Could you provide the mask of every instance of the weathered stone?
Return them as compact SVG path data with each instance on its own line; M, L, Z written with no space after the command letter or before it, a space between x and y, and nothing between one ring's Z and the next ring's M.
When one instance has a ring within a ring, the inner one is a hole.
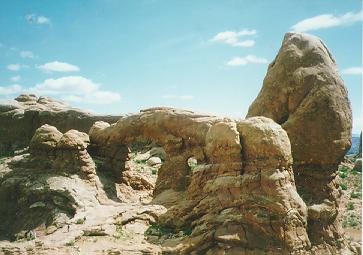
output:
M62 133L55 128L55 127L45 124L36 130L36 131L30 142L29 148L31 152L32 151L42 150L47 151L54 150L62 136Z
M110 170L124 182L130 179L130 185L135 183L135 175L130 175L123 167L127 159L128 145L135 141L146 140L151 141L165 149L166 157L158 176L154 193L155 197L154 201L168 206L168 211L160 217L158 223L171 229L177 233L186 228L191 228L191 235L175 247L171 247L166 239L163 250L186 254L194 252L199 253L213 250L221 244L230 247L242 247L260 252L271 251L279 252L279 246L286 252L308 249L310 245L306 229L307 223L307 207L296 191L294 183L290 142L286 132L277 124L268 118L258 117L239 122L170 108L156 108L122 118L113 126L95 124L90 133L91 145L100 156L105 158L105 166L102 171ZM198 163L191 171L188 165L189 158L194 158ZM164 194L177 194L172 199ZM145 183L138 185L145 188Z
M275 59L269 66L261 91L250 107L247 116L264 116L272 119L281 125L286 131L290 139L293 159L296 184L299 192L303 197L310 197L306 201L313 204L309 211L309 231L311 241L316 244L325 243L331 244L337 241L342 235L336 226L336 218L338 211L337 201L339 194L337 190L338 186L334 181L338 166L351 144L352 114L347 91L342 80L339 75L335 61L324 43L318 38L314 36L300 33L287 33L278 54ZM329 213L333 217L328 221L323 220L325 213L318 213L326 207L322 202L328 200L333 204Z
M45 124L52 125L62 132L65 132L71 129L75 129L87 133L94 122L101 120L107 121L111 123L116 122L121 116L108 116L94 115L79 109L70 107L63 102L47 97L38 97L34 95L29 95L25 94L19 96L13 100L0 100L0 155L9 153L15 150L24 148L28 146L30 141L34 134L36 129Z
M94 179L96 172L96 165L87 151L87 147L89 143L89 136L85 133L74 130L70 130L63 134L54 127L46 124L36 130L30 144L29 150L31 154L34 163L38 168L50 170L61 173L74 174L79 174L82 178L92 180Z

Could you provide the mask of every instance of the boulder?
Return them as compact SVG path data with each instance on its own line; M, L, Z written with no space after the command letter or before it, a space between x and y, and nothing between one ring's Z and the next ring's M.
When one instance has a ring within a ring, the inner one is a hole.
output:
M290 32L285 35L282 45L277 56L269 66L262 88L257 97L249 108L247 117L258 116L264 116L270 118L282 126L286 130L291 142L291 147L294 164L294 171L296 183L299 193L304 197L308 197L306 203L312 203L311 214L308 219L310 232L318 233L310 236L311 241L316 244L331 243L337 240L333 236L341 239L342 235L339 231L337 226L337 217L338 211L337 200L339 196L338 185L334 182L338 166L351 145L352 113L347 91L343 81L340 77L335 60L325 44L317 37L307 34ZM327 200L334 204L329 210L330 220L324 221L324 213L317 213L320 209L325 210L326 206L322 201Z

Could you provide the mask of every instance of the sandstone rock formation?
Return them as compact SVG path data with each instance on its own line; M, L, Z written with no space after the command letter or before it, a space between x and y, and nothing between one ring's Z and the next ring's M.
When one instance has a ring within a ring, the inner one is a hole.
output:
M49 168L59 173L72 174L77 174L82 178L89 180L91 180L95 177L96 171L96 166L90 155L88 154L87 149L89 142L88 134L72 129L63 134L54 127L46 124L36 130L34 135L30 142L29 150L35 165L40 169L45 168Z
M294 171L297 188L300 194L308 205L308 231L310 240L313 244L328 243L332 245L336 244L337 240L341 240L341 234L336 223L338 211L338 186L334 181L338 166L351 144L352 114L346 88L339 75L335 61L325 44L318 37L300 33L287 33L278 54L275 59L269 66L261 91L249 109L247 117L258 116L265 116L272 119L281 125L286 131L290 139L294 164Z
M90 131L91 146L94 154L104 159L103 171L111 171L121 182L129 144L135 141L149 140L164 148L166 153L165 161L159 171L154 194L154 203L164 204L168 209L166 213L161 215L157 223L172 233L189 233L176 241L159 239L166 254L219 254L225 252L229 254L254 254L259 253L284 254L300 254L319 249L325 251L334 250L339 253L341 247L337 244L317 248L312 246L308 234L308 208L297 192L295 187L290 142L286 132L277 124L268 118L256 117L236 122L229 119L196 114L192 112L168 108L153 108L120 119L117 123L111 125L101 122L96 122ZM190 158L197 159L198 165L192 169L187 165ZM150 239L157 238L151 234Z
M250 108L247 119L239 121L171 108L157 107L119 118L116 123L110 124L82 112L70 110L61 103L29 95L22 95L13 102L0 106L0 150L14 149L29 144L29 153L11 158L4 169L0 161L0 238L3 231L14 235L24 230L45 228L49 236L42 238L50 250L52 241L65 244L64 237L69 241L85 238L81 235L113 235L118 240L124 238L126 233L133 233L132 241L127 240L124 249L115 247L98 249L98 253L119 254L244 254L357 254L357 250L345 241L337 223L339 191L334 179L338 165L350 145L351 125L351 113L346 90L337 72L334 60L324 44L317 37L296 33L287 33L277 58L270 66L261 92ZM154 170L153 180L144 177L143 172L131 169L137 161ZM60 228L73 221L71 238ZM151 145L137 155L132 150L146 145ZM152 201L142 199L145 193L149 200L153 189ZM62 116L66 118L65 122L56 123Z
M8 154L18 149L21 149L29 145L29 142L37 128L44 124L48 124L57 127L61 132L65 132L71 129L75 129L84 132L88 133L89 129L95 121L102 120L112 123L112 122L116 122L119 116L103 116L93 115L79 109L73 108L60 101L58 101L48 97L38 97L34 95L21 95L13 100L4 100L0 101L0 155L4 154Z

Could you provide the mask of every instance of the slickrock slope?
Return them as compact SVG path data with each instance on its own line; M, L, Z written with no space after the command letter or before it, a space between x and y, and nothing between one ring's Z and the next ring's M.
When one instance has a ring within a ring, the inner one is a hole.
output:
M91 114L76 108L73 108L60 101L58 101L48 97L39 97L29 94L31 95L21 95L13 100L0 100L0 155L8 154L18 149L21 149L29 145L30 140L34 134L35 130L44 124L48 124L57 127L61 132L65 132L71 129L75 129L79 131L88 133L89 130L95 121L102 120L112 123L117 121L120 116L100 116Z
M286 131L290 139L294 163L293 167L298 191L308 206L308 232L310 240L313 244L327 243L335 246L342 237L337 221L339 191L335 179L338 167L351 143L352 114L346 88L339 75L335 61L324 43L317 37L299 33L286 33L280 51L273 62L269 66L261 91L249 109L247 117L258 116L265 116L272 119L281 125Z

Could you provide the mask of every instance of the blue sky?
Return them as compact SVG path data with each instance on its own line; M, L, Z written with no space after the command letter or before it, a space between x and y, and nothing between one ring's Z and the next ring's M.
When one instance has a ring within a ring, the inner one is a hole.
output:
M102 113L127 113L154 106L170 106L234 117L244 117L250 104L258 94L269 63L276 55L286 31L298 30L320 36L334 55L348 90L353 109L354 123L353 132L358 133L361 128L362 66L362 8L360 0L330 1L322 0L310 1L288 0L241 0L237 1L199 0L168 1L164 0L97 0L83 1L69 0L55 1L51 0L33 1L7 0L0 3L0 98L12 98L25 91L46 95L65 100L72 105Z

